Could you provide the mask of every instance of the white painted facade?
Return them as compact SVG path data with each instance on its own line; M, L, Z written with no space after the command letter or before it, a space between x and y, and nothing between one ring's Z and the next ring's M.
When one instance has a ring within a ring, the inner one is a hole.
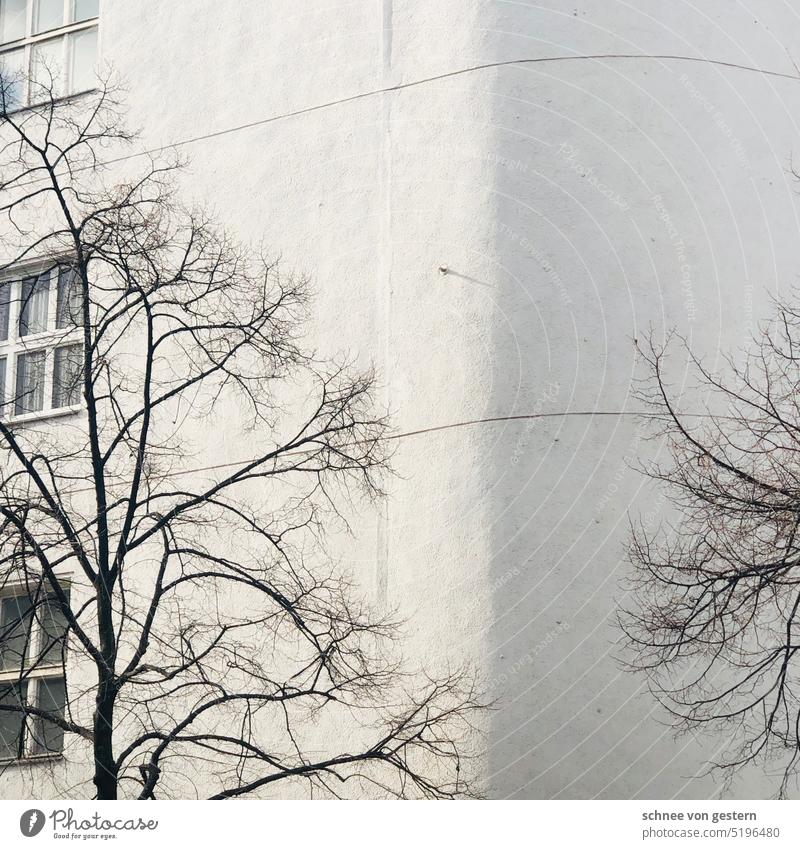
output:
M211 204L220 219L246 239L263 240L291 266L311 274L317 289L314 346L332 353L346 349L378 367L397 432L396 479L381 515L365 517L339 552L378 605L397 606L412 619L407 655L436 664L471 657L500 701L488 720L488 752L480 768L491 797L707 797L723 791L703 772L717 740L674 740L654 702L616 661L614 618L623 575L627 509L658 515L659 502L625 462L642 451L630 393L635 367L633 338L649 326L676 326L710 356L743 342L766 310L767 293L788 289L800 269L796 186L788 168L800 137L800 85L793 62L800 20L786 4L640 1L362 0L318 3L190 0L102 0L100 53L129 86L130 123L141 128L143 149L177 144L192 161L185 180L186 197ZM768 778L749 773L723 793L751 797L772 792ZM0 796L15 796L31 785L21 771L0 778ZM237 431L234 420L218 451L235 456Z

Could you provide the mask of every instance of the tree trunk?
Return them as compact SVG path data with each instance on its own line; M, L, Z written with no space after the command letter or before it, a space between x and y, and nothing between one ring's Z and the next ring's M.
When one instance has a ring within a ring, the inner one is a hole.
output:
M97 798L101 800L117 800L117 769L113 751L113 718L116 693L111 680L103 680L102 674L98 687L94 720L94 745L95 767L94 781L97 791Z
M93 728L95 768L94 781L97 791L97 798L101 800L117 800L118 771L113 750L114 712L117 690L117 683L115 679L116 647L112 610L110 601L111 595L107 570L103 567L97 596L98 608L98 625L101 653L105 663L98 666L98 680Z

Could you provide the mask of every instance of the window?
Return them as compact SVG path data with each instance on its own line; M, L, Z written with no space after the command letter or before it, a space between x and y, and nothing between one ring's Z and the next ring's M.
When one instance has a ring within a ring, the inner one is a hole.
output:
M20 353L17 358L17 377L15 391L15 413L18 415L37 412L43 409L46 351L37 351L29 353Z
M52 407L56 409L75 406L80 403L82 383L82 356L83 348L79 343L74 345L61 346L54 349L54 362Z
M65 665L68 627L60 605L56 599L40 592L34 595L21 592L0 597L0 706L11 706L17 710L0 710L0 761L15 760L33 756L59 754L63 749L64 731L57 724L45 718L26 712L26 708L33 707L63 718L66 702Z
M64 96L91 90L96 84L95 70L97 61L99 0L0 0L0 78L6 111L30 105L47 97L43 89L52 86L55 96Z
M62 263L45 269L37 268L15 280L0 280L0 414L7 418L31 416L38 417L61 411L75 410L81 404L83 380L82 309L81 288L73 268Z

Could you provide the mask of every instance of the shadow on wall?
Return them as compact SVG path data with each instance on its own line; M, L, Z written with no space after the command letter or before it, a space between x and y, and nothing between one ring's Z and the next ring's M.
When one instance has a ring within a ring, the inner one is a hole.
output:
M694 169L683 135L658 156L652 138L637 132L633 118L644 107L652 75L623 90L611 70L561 68L557 75L500 68L496 78L495 152L486 167L493 171L496 196L495 247L499 272L496 287L492 414L510 416L533 413L533 418L499 424L493 437L494 479L489 483L493 550L490 578L494 606L489 645L491 694L500 701L492 722L489 770L491 796L529 798L710 798L722 791L713 778L702 775L719 741L681 737L678 742L643 680L624 670L615 658L619 636L615 622L625 558L629 511L657 521L663 509L644 479L629 466L645 449L631 391L636 369L633 337L650 324L673 326L719 344L721 298L717 289L706 291L696 281L733 280L741 269L716 267L726 231L713 232L715 196L698 197L690 172L675 181L667 170L687 161L686 172ZM725 795L762 796L772 792L764 775L750 773ZM677 114L687 103L681 84L665 78L662 99ZM714 253L699 243L703 230L718 248ZM611 105L590 90L617 92ZM665 223L664 209L679 232L680 244ZM714 125L702 129L714 140Z

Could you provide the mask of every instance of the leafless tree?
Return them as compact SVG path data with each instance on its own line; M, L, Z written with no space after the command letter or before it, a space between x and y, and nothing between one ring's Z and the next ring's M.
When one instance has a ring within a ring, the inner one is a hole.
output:
M635 522L631 546L636 604L621 617L635 654L634 666L647 672L654 691L681 729L713 729L726 744L712 766L728 778L746 764L755 763L779 773L778 795L786 795L796 783L800 761L800 538L800 310L788 303L778 303L774 320L762 326L749 348L726 357L722 370L712 370L682 342L641 347L650 373L640 394L653 415L654 436L666 440L670 461L648 465L645 471L664 487L669 514L657 528ZM677 362L667 352L684 351L691 383L678 391L671 370Z
M97 798L170 798L200 794L222 799L264 792L283 781L293 794L448 798L475 793L461 761L469 753L478 703L471 677L462 670L428 678L400 661L398 622L372 613L324 550L325 529L344 520L343 506L358 498L377 500L388 465L386 418L373 412L373 376L344 361L322 360L301 344L309 287L225 232L203 210L184 208L176 190L177 156L138 156L123 122L119 91L106 84L90 97L58 99L51 84L38 85L32 107L3 110L0 128L0 210L3 215L0 319L6 326L0 442L5 456L0 471L0 600L5 606L0 641L0 741L8 770L24 761L55 760L72 783L57 792L86 792L93 781ZM2 86L8 99L20 84L16 79Z

